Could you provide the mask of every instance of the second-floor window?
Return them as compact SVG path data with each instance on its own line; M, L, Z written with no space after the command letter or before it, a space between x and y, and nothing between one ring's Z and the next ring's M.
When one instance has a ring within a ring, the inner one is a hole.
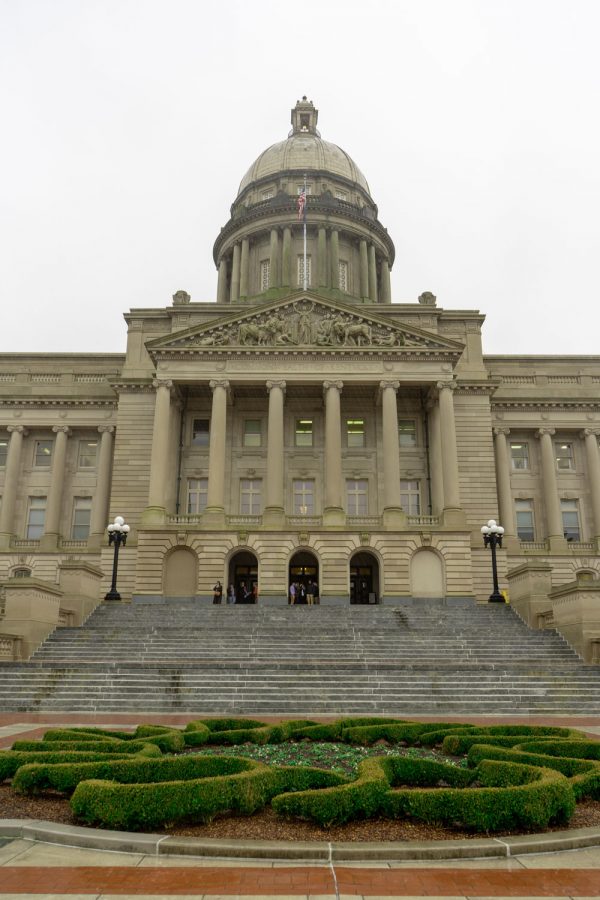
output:
M563 534L567 541L580 541L581 537L578 500L574 499L561 499L560 503L562 516Z
M402 508L407 515L421 515L421 509L420 482L417 480L407 480L403 479L400 481L401 501Z
M189 479L187 483L187 513L190 515L199 514L203 512L207 504L208 478L197 478L195 479Z
M347 515L366 515L368 511L368 481L365 479L346 479L347 511Z
M305 419L297 419L295 423L295 446L300 447L313 447L313 419L303 418Z
M260 270L261 288L261 292L264 292L268 290L270 285L270 268L271 266L270 259L265 259L260 262Z
M525 470L529 469L529 450L527 442L510 442L510 448L511 466L513 470Z
M98 443L97 441L89 441L85 440L79 442L78 464L78 468L95 468L96 466Z
M298 286L302 288L304 284L304 255L298 255L297 260L297 268ZM311 256L307 254L306 261L306 278L307 286L311 286Z
M293 481L293 510L296 515L314 515L314 480L298 479Z
M208 447L209 443L209 439L210 419L193 419L192 436L192 445L196 447Z
M365 423L364 419L353 418L351 419L346 419L347 445L350 448L359 448L365 446Z
M26 537L30 540L39 540L44 532L47 497L30 497L28 504L28 511L26 531Z
M90 497L75 497L73 504L73 513L71 534L72 540L87 540L90 530L91 510L92 502Z
M259 479L241 479L240 484L240 513L243 515L259 515L262 510L262 481Z
M565 442L555 442L555 449L557 468L560 471L572 471L575 467L574 463L573 446L571 443Z
M416 426L416 421L409 419L402 419L398 421L399 444L401 448L410 448L415 447L417 443Z
M517 535L521 541L535 541L534 515L534 508L532 499L515 499L515 506Z
M34 466L47 468L51 466L53 444L53 440L39 440L35 442L34 457Z
M339 285L339 289L344 292L348 292L348 262L344 260L339 260L338 265Z
M246 419L244 422L243 445L245 447L260 447L262 442L262 424L260 420L254 419Z
M0 467L5 467L7 458L8 446L8 441L2 440L0 443Z

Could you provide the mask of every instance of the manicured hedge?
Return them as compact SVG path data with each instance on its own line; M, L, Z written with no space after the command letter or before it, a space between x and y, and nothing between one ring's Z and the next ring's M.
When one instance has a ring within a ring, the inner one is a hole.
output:
M343 727L342 736L345 741L355 744L370 745L380 740L385 740L391 743L419 744L425 742L425 736L431 733L447 733L446 729L456 729L456 725L446 725L442 723L427 723L401 722L390 720L391 721L368 725Z
M72 761L73 763L97 761L111 759L115 759L125 755L90 752L65 752L61 751L53 753L45 752L22 752L9 750L0 752L0 783L13 777L20 767L33 763L39 762L45 765L49 765L53 763L59 764Z
M159 747L148 740L140 741L80 742L76 741L70 742L53 741L48 743L41 741L16 741L11 748L15 751L24 752L51 753L55 754L61 751L68 752L91 752L109 754L121 754L125 755L136 754L145 750L148 755L160 756L161 752Z

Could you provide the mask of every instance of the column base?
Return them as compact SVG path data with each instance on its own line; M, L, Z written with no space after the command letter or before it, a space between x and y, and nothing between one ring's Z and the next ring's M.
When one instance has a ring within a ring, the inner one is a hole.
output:
M444 527L448 527L460 529L463 529L467 527L465 512L459 508L444 508L442 515L442 523Z
M520 552L520 542L519 538L513 535L509 535L503 534L503 548L507 553L509 555L518 555ZM478 535L479 540L480 539L481 535Z
M283 529L285 524L285 513L283 507L267 507L263 510L262 519L262 525L270 528Z
M164 507L152 506L148 506L143 512L140 521L140 527L149 526L164 526L166 517L166 511Z
M39 551L46 552L55 551L58 549L59 535L55 533L46 533L41 536L39 546Z
M345 511L341 508L331 507L329 508L325 508L323 512L323 526L345 526L346 522L346 516Z
M202 523L203 527L215 528L216 529L221 529L225 527L225 510L221 507L206 507L202 515Z
M407 518L404 510L400 507L390 507L384 508L382 518L384 527L396 530L405 530L407 526Z
M550 553L555 553L566 554L568 547L568 543L566 539L561 535L548 536L548 545Z

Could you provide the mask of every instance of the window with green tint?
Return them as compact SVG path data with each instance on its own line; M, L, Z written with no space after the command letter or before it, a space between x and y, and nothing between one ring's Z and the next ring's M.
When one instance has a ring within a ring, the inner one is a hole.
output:
M71 535L73 540L87 540L89 534L92 502L90 497L75 497L73 505L73 514Z
M85 440L79 442L78 468L95 468L96 466L98 443L97 441L91 441Z
M0 443L0 467L5 467L7 458L8 446L8 441L2 440Z
M209 443L209 439L210 419L193 419L192 436L192 445L196 447L208 447Z
M399 444L403 448L415 447L417 443L416 424L416 420L406 419L402 419L398 421Z
M555 443L555 450L557 466L558 470L567 471L574 470L575 466L574 461L573 446L571 443L559 441Z
M306 419L297 419L295 425L295 446L300 447L313 447L313 420L305 418Z
M365 446L365 423L364 419L346 419L347 437L347 446L350 448L359 448Z
M29 497L26 533L27 540L38 540L44 533L47 497Z
M524 442L511 442L510 446L511 466L513 470L526 470L530 468L529 457L529 450L528 443Z
M567 541L580 541L581 537L578 500L574 499L561 499L560 503L561 507L563 530L563 534Z
M515 507L517 534L520 540L525 541L535 541L534 514L533 499L515 499Z
M248 447L260 447L262 442L262 424L260 420L254 419L246 419L244 423L243 446Z
M34 467L50 467L52 458L53 442L52 440L40 440L35 442L34 461Z

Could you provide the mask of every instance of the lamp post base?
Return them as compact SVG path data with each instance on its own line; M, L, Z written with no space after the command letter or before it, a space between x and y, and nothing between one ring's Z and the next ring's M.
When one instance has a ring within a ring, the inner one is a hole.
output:
M119 592L111 590L104 597L105 601L121 601L121 596Z
M488 602L505 603L505 599L503 595L499 592L494 592L488 597Z

